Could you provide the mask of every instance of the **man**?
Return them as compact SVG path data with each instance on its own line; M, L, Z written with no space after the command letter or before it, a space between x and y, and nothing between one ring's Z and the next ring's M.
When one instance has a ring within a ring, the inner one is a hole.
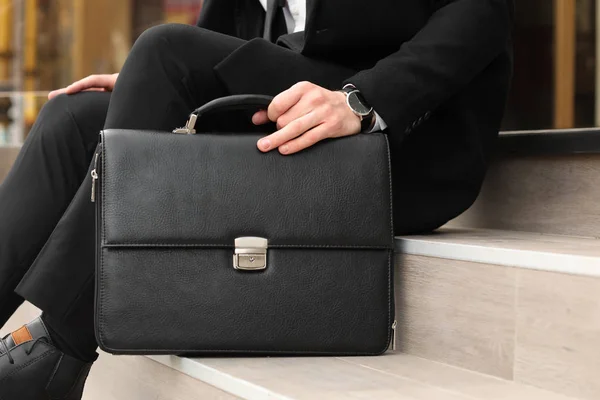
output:
M93 330L94 210L89 200L91 185L88 168L97 143L97 131L104 128L170 130L182 124L191 110L212 99L231 94L256 93L277 95L268 110L257 112L251 120L258 126L275 121L277 130L256 143L262 152L277 151L287 156L316 144L323 139L384 130L388 135L392 151L395 232L400 235L434 230L470 207L478 194L502 118L512 67L511 31L513 0L374 0L368 3L345 0L290 0L286 2L258 0L207 0L197 26L169 25L152 28L138 39L119 75L89 77L53 94L41 113L11 173L0 188L0 325L4 324L24 298L43 309L43 316L0 341L0 399L80 399L87 374L97 356ZM234 120L236 128L250 129L245 121ZM82 90L100 88L106 91L74 94Z

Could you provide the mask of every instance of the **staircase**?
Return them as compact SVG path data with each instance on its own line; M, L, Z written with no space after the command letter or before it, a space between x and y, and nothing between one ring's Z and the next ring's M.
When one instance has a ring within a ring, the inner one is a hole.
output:
M379 357L304 358L242 358L114 357L103 354L90 379L84 400L187 399L287 399L516 400L600 400L600 210L600 130L587 131L508 133L502 134L500 155L491 169L481 196L471 210L435 234L397 238L396 277L398 324L398 350ZM16 325L30 318L31 310L24 308L11 324Z

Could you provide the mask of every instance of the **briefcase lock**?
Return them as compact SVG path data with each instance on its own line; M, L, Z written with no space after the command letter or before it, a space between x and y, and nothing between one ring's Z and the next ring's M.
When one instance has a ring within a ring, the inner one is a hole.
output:
M235 239L235 253L233 256L233 266L236 270L253 271L258 271L266 269L267 265L267 256L268 240L263 238L255 237L243 237Z

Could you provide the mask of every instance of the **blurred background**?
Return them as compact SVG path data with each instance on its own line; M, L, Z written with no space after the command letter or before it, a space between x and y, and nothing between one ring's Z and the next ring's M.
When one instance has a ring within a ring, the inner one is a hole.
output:
M202 5L202 0L0 0L0 146L18 146L25 137L49 91L66 85L89 74L118 72L133 42L147 27L166 22L194 23ZM516 65L514 81L503 130L523 130L588 127L600 125L600 72L597 58L600 48L600 31L596 28L600 15L600 0L518 0L515 34Z
M40 108L46 100L48 92L56 88L63 87L80 78L91 74L119 72L133 42L146 29L157 24L173 22L194 24L202 6L202 0L0 0L0 146L19 146L33 123Z

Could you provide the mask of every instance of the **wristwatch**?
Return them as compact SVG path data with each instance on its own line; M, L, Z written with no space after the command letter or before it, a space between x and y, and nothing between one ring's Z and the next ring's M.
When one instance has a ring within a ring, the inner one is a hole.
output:
M353 84L346 84L341 91L346 94L346 100L347 104L356 116L357 114L361 121L361 132L366 133L371 131L375 124L375 113L373 107L371 107L358 89Z

